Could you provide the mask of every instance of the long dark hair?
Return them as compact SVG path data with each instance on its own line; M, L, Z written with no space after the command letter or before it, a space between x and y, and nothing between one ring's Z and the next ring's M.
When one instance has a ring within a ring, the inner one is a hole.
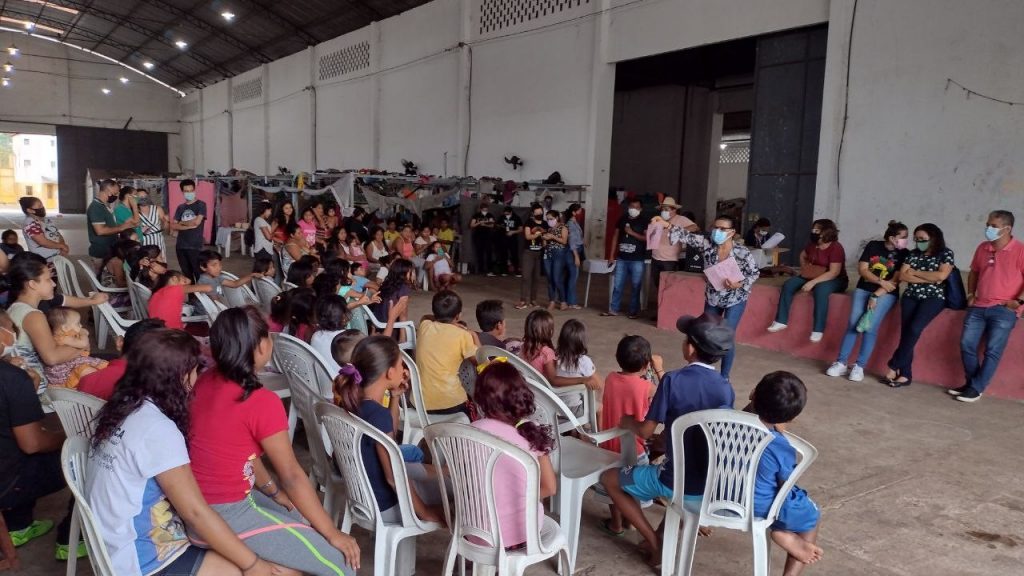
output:
M473 397L474 402L485 416L515 426L518 433L527 440L533 450L545 453L550 452L554 444L551 427L546 425L542 425L527 419L536 411L534 394L518 370L511 363L495 361L485 367L476 380Z
M574 220L574 212L581 209L582 207L580 203L572 203L563 213L563 221L567 224L572 220Z
M388 275L382 283L379 292L382 299L387 299L394 294L398 292L402 285L407 285L407 277L409 272L415 268L409 260L402 258L394 260L389 268Z
M570 319L564 323L559 333L556 352L558 365L568 371L574 370L578 365L580 358L588 353L586 345L586 327L582 322L576 319Z
M308 287L308 280L316 274L316 270L313 265L304 261L298 260L293 262L289 269L286 281L294 284L299 287Z
M129 239L122 239L116 241L111 247L107 255L102 261L100 267L101 270L107 266L112 259L118 259L123 262L129 262L132 258L133 253L137 251L141 245L139 242Z
M929 238L929 248L926 254L931 255L941 254L946 249L946 245L943 232L939 227L932 223L927 223L917 226L914 230L915 237L917 232L922 231L928 234Z
M554 318L550 312L541 309L530 312L525 321L523 341L521 356L528 361L532 361L541 351L544 346L554 348L552 341L554 334Z
M218 371L227 378L239 384L244 389L240 400L244 401L256 390L262 387L255 370L255 350L262 340L270 337L267 323L259 309L254 306L245 306L236 308L231 308L220 313L210 329L210 346Z
M273 219L276 226L286 229L288 224L296 222L296 215L294 206L291 201L286 200L279 204L274 214ZM283 209L285 205L292 205L293 209L292 215L289 217L285 215Z
M112 395L96 417L96 429L92 438L92 444L94 448L111 437L129 415L135 412L148 399L168 418L173 421L187 441L189 432L189 391L185 383L186 378L198 367L200 359L200 348L197 340L184 331L165 329L156 329L143 334L126 350L127 368L124 375L117 383Z
M293 336L299 337L298 333L302 324L313 324L313 316L316 299L315 292L310 288L301 287L290 290L288 296L288 333Z
M820 231L820 242L827 243L831 243L838 240L839 231L835 222L829 219L818 219L813 222L812 226L817 226Z
M37 254L26 251L11 259L7 274L9 284L8 301L8 307L15 302L26 289L28 282L35 280L48 270L46 260Z
M374 384L397 362L400 355L398 343L392 338L380 334L362 339L355 347L351 356L351 365L358 373L359 377L349 371L348 365L342 367L342 371L335 378L333 388L335 404L354 414L359 415L359 405L362 400L362 389Z

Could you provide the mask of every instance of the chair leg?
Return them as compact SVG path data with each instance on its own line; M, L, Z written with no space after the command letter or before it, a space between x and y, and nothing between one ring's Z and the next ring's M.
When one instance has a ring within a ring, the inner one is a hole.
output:
M288 422L288 428L289 442L293 441L296 428L297 424L298 416L297 411L294 405L294 401L290 399L289 403Z
M81 522L79 506L76 501L72 509L72 514L70 522L69 537L68 541L70 553L70 557L67 561L66 576L75 576L77 569L77 558L76 554L78 541L80 537Z
M456 561L458 557L457 552L457 543L455 538L453 537L449 546L442 574L445 576L452 576ZM461 576L465 576L465 562L464 558L460 563L461 568L460 572Z
M353 523L351 510L347 503L344 507L340 528L342 532L347 534L351 532L352 523Z
M679 515L673 508L669 507L666 511L664 519L664 527L662 555L662 576L670 576L677 571L677 565L679 561L678 555L681 519Z
M770 576L770 544L767 535L767 530L762 530L752 529L753 541L754 569L754 576Z
M416 536L410 536L399 541L397 546L391 546L390 555L391 553L390 565L391 569L388 573L394 576L413 576L416 571Z
M583 493L578 486L563 486L558 498L559 504L559 524L565 532L567 540L568 572L561 572L561 566L559 565L560 574L564 576L572 576L578 551Z
M106 320L96 307L94 307L92 313L94 317L95 323L97 344L97 348L101 350L105 348L109 328Z
M679 563L676 573L681 576L690 576L692 570L692 566L699 528L699 515L685 514L683 520L683 536L682 540L679 544L680 548Z

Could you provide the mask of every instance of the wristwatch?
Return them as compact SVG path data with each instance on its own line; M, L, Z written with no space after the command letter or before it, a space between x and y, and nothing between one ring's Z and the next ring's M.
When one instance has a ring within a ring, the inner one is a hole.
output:
M1019 305L1024 306L1024 299L1020 298L1019 298L1015 300Z

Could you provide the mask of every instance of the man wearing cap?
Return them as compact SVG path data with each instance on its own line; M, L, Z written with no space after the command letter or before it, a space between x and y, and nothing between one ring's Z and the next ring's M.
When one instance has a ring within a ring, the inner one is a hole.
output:
M655 234L660 233L656 243L649 240L648 244L652 251L652 270L656 293L660 285L660 274L665 271L672 272L678 270L680 253L682 248L681 244L671 242L667 232L655 230ZM699 232L698 226L688 218L679 214L681 206L671 197L666 197L659 207L661 218L674 226L690 232Z
M606 471L601 478L601 482L625 519L634 525L646 541L642 546L649 553L652 565L661 563L660 544L654 529L642 512L640 501L662 498L671 499L676 485L671 430L674 421L685 414L702 410L723 408L732 409L736 394L728 381L713 366L734 347L734 333L718 316L706 314L699 317L683 316L677 320L677 329L688 337L682 349L687 365L663 376L643 422L637 422L631 415L624 416L619 426L632 431L643 439L651 437L659 424L663 424L666 458L661 465L630 466ZM686 458L685 462L684 499L699 502L703 495L708 463L707 441L699 428L691 428L683 436Z

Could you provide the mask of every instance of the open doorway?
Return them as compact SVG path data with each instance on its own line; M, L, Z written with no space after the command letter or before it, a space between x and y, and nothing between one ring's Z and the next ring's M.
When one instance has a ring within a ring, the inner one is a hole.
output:
M17 200L24 196L39 197L48 211L57 212L59 208L58 195L58 181L56 135L0 132L0 211L21 211Z
M674 197L704 230L717 213L727 213L736 217L742 232L759 217L770 218L774 229L788 236L787 246L801 241L812 220L821 112L827 25L718 43L617 64L610 178L612 190L625 190L645 198L645 205L653 205L659 195Z

